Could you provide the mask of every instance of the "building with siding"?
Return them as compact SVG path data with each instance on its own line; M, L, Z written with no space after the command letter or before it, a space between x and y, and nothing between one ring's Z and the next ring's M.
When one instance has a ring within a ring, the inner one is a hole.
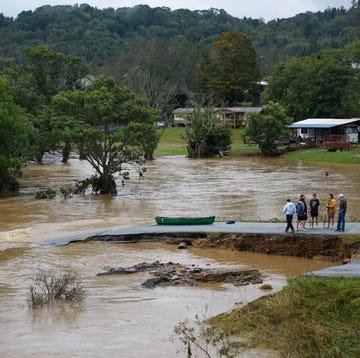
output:
M226 123L230 123L234 129L241 126L245 124L247 117L249 113L257 113L261 111L261 107L224 107L222 108L214 108L214 111L218 117L219 121ZM173 120L175 126L186 126L191 125L191 115L195 108L178 108L173 111Z

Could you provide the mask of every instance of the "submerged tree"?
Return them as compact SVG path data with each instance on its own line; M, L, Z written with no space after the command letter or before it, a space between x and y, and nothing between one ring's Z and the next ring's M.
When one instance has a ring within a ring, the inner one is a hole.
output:
M125 141L131 145L135 145L141 148L144 154L144 160L153 160L153 154L158 144L160 135L155 127L152 123L131 122L123 128Z
M283 107L277 103L271 102L265 105L260 113L253 113L249 114L249 118L245 132L248 137L258 145L262 153L266 156L273 156L279 154L277 146L280 139L290 131L285 127L293 121L291 119L287 114Z
M52 273L54 272L40 270L32 279L33 283L30 285L27 300L30 308L39 308L45 305L53 304L57 302L67 302L80 303L85 300L86 292L84 288L83 288L80 276L74 270L69 270L65 272L57 273Z
M40 45L32 48L26 48L23 52L23 63L20 67L19 78L16 78L16 92L19 103L26 111L32 115L33 126L37 129L37 134L33 141L32 145L36 151L35 156L39 162L41 162L44 152L56 149L56 139L52 134L52 124L46 112L46 107L50 104L52 97L61 91L68 90L73 90L82 87L82 80L89 72L89 66L82 61L79 57L63 55L63 53L57 52L44 45ZM65 154L63 162L67 159ZM67 148L65 147L65 153Z
M8 81L2 76L0 76L0 191L15 191L19 188L17 180L21 175L22 169L29 155L30 147L30 138L33 133L33 129L30 122L27 117L24 110L15 103L11 91Z
M138 164L143 162L146 148L140 143L146 143L146 140L140 141L141 133L145 138L146 132L141 131L156 120L156 113L140 98L130 91L116 85L113 80L106 78L96 80L85 92L80 90L63 92L53 98L51 109L52 122L59 139L69 143L74 143L78 149L82 158L89 162L97 174L86 182L92 186L94 192L104 194L116 194L115 174L123 175L124 165L132 163ZM132 121L139 123L137 134L132 141L125 128Z
M188 156L191 158L212 157L218 154L225 154L230 149L231 143L231 135L230 128L223 123L217 118L214 108L205 108L195 107L189 118L191 124L185 129L184 138L187 143Z

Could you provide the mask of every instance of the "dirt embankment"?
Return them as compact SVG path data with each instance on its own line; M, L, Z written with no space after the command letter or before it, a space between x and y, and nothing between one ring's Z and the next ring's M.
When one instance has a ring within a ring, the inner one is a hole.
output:
M335 261L347 259L351 257L351 249L344 244L341 238L332 236L308 235L292 235L246 234L240 234L222 235L219 236L211 236L205 240L201 239L194 244L199 247L214 247L242 251L246 251L269 254L313 258L322 258Z
M250 234L228 233L213 233L199 232L195 233L183 232L167 233L113 235L89 237L87 240L104 241L120 243L149 242L161 241L174 244L179 244L184 242L188 245L204 248L216 248L280 255L314 258L313 257L336 261L349 259L360 252L360 239L349 244L339 236L328 235L280 234Z

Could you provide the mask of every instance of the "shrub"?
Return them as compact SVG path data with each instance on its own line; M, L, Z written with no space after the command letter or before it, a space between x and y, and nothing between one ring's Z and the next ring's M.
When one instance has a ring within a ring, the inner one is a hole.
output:
M47 190L41 190L36 192L35 197L35 199L53 199L56 195L56 191L50 188L45 189Z
M187 318L175 326L174 331L175 335L171 337L171 340L179 339L183 346L183 350L187 357L198 356L204 357L211 358L211 353L215 351L218 357L234 358L238 356L239 351L236 342L230 334L207 323L206 312L205 312L204 317L200 318L199 314L195 316L195 320L192 325Z
M28 299L28 303L31 308L36 308L56 302L82 302L85 298L85 291L82 287L78 274L71 270L58 274L54 274L48 271L40 270L32 279L33 283L29 288Z

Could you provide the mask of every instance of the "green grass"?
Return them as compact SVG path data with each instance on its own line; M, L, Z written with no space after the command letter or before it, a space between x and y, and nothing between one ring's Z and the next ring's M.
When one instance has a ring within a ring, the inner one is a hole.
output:
M222 330L226 333L240 338L238 345L247 348L254 347L270 349L280 352L281 356L294 357L360 357L360 278L334 278L300 277L290 280L288 285L279 293L263 297L243 307L215 317L209 320L210 324Z
M341 235L341 239L344 244L348 246L356 243L360 243L360 234L350 234L352 235L346 234L348 235Z
M232 157L237 157L249 155L260 154L260 152L257 146L253 145L245 144L243 134L244 130L245 129L242 128L238 129L232 129L232 145L229 154Z
M184 139L181 137L185 131L185 127L171 127L164 130L161 137L157 148L155 151L155 155L161 156L168 155L187 155L186 143ZM243 129L232 129L232 137L233 143L229 155L232 157L238 157L244 155L250 155L259 153L257 146L253 145L244 144L243 137ZM162 129L158 131L161 133Z
M285 158L286 157L293 160L298 160L310 162L336 163L353 164L360 164L360 146L357 146L345 151L330 152L325 149L321 148L313 148L294 151L289 153L285 154Z
M155 151L155 155L159 156L172 155L187 155L186 142L181 136L184 132L185 128L181 127L170 127L172 128L159 129L159 134L162 133L157 149Z
M330 152L322 148L309 148L305 149L301 148L297 150L284 154L284 157L292 160L308 162L329 163L360 164L360 146L357 146L345 151ZM171 155L187 155L186 143L182 136L186 128L182 127L171 127L164 130L159 129L159 133L162 133L157 149L155 151L155 155L160 156ZM232 146L228 156L233 157L237 157L253 155L258 155L260 152L257 146L244 143L243 133L244 129L240 128L241 129L232 129Z

